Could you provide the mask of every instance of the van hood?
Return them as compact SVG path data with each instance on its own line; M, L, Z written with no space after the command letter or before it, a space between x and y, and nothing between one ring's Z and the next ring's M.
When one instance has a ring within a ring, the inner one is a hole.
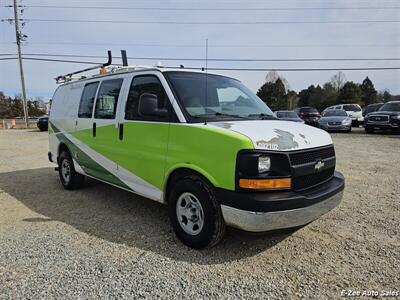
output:
M239 133L248 137L253 143L255 149L281 151L289 151L306 149L324 146L332 144L332 140L329 134L323 130L299 123L279 120L251 120L247 121L239 121L213 122L207 123L211 126L222 128Z

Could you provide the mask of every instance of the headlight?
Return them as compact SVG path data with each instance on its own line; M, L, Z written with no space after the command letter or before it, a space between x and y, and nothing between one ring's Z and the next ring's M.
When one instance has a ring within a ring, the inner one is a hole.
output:
M263 173L269 171L271 166L271 160L269 156L260 156L258 159L258 171L259 173Z
M395 119L400 120L400 115L395 115L390 117L393 119Z
M342 121L343 126L344 125L348 125L352 122L351 119L346 119Z

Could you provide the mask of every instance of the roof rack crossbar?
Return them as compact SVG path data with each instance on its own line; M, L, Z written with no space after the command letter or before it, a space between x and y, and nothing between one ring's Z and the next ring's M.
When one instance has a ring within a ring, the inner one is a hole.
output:
M61 83L72 80L72 76L77 74L93 70L100 68L103 68L107 66L111 65L112 61L112 54L110 50L107 51L108 57L108 61L105 63L101 64L91 67L80 70L70 73L63 75L61 75L55 78L56 82L57 83Z

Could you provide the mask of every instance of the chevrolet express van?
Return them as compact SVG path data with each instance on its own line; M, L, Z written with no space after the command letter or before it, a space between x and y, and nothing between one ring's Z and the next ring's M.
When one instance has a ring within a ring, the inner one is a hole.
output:
M335 151L329 134L319 129L306 125L277 119L267 105L239 81L228 77L183 69L167 70L160 68L120 68L101 75L70 81L60 85L54 94L49 121L49 160L56 163L62 185L69 190L82 187L85 177L90 177L167 205L172 226L179 239L185 244L194 248L210 247L222 239L226 225L252 232L260 232L306 225L336 207L341 201L344 188L344 177L335 170Z

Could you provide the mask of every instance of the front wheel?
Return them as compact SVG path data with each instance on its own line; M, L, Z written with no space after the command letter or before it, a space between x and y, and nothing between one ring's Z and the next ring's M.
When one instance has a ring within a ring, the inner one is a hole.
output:
M77 189L83 186L84 182L85 176L82 175L76 172L75 169L73 161L70 155L67 151L63 151L60 156L58 160L58 168L60 180L62 184L65 189L70 190Z
M217 201L212 187L204 180L200 177L195 175L190 175L178 181L173 187L168 200L169 210L169 215L174 231L180 240L186 245L192 248L201 249L215 245L221 240L224 235L225 229L225 225L220 207Z

